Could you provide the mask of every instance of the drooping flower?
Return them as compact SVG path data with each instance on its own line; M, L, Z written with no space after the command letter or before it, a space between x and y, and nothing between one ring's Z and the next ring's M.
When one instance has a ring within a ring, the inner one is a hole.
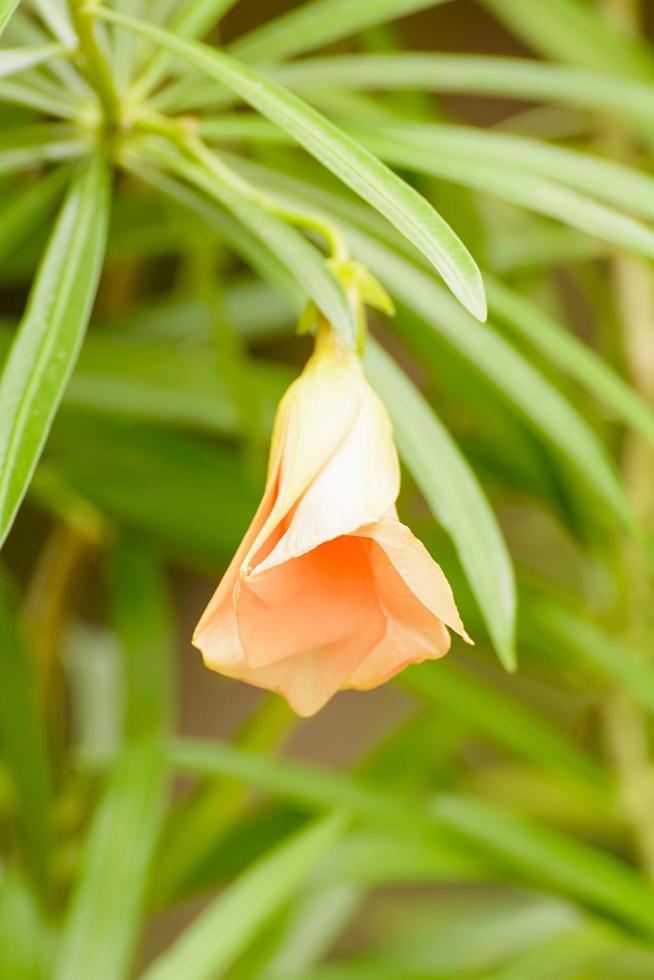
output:
M263 498L240 547L199 622L193 640L209 669L282 694L297 713L307 717L317 712L340 688L370 689L386 681L409 664L445 655L450 645L449 627L468 640L446 576L409 529L399 521L395 507L401 480L390 420L383 404L364 377L359 358L324 321L319 326L314 354L280 402L273 433L267 482Z

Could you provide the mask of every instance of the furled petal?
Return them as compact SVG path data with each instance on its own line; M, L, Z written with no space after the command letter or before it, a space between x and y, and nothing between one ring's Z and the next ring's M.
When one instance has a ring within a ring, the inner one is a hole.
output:
M386 681L410 664L440 657L447 653L451 642L448 630L441 619L418 599L392 562L383 548L374 541L371 559L379 601L386 620L386 631L380 642L353 674L345 686L360 689L369 689Z
M393 516L386 516L382 520L359 529L356 534L370 538L381 548L406 585L423 606L446 625L459 634L467 643L472 643L466 632L460 617L449 582L439 565L434 561L425 547L412 533L409 529Z
M220 622L223 618L225 607L230 608L234 589L237 583L242 565L253 543L272 512L277 492L278 474L281 455L281 443L278 443L276 451L271 452L271 457L267 485L262 499L251 523L240 545L229 566L202 615L193 634L193 643L204 652L205 644L218 642L220 631Z
M292 384L279 406L271 452L279 457L278 487L274 506L247 550L243 565L256 566L270 551L270 537L287 517L317 476L327 465L351 432L360 409L362 377L359 363L353 353L339 347L334 350L317 350L298 379Z
M271 552L255 567L258 573L304 554L326 541L351 532L361 526L377 521L393 504L399 492L399 466L390 423L384 407L362 377L359 407L353 426L340 446L307 488L290 516L287 529ZM325 415L330 414L332 394L322 409Z

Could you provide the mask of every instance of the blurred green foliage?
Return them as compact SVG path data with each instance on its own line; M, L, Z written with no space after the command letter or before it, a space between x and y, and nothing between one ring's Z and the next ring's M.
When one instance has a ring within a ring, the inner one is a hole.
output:
M0 0L0 542L0 975L3 980L214 980L548 980L646 980L654 975L654 613L652 529L654 525L654 177L654 54L650 8L637 0L478 0L315 0L266 8L225 0L105 0ZM365 265L394 298L396 316L372 312L364 368L388 406L405 469L401 513L447 571L477 647L406 671L386 693L341 695L319 720L297 723L284 703L192 669L187 634L257 507L275 406L310 350L294 323L310 301L355 345L358 325L335 269L348 254Z

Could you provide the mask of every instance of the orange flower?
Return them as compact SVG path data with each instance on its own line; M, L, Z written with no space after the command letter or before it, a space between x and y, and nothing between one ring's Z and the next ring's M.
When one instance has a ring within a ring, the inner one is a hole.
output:
M341 688L369 689L383 683L409 664L444 655L451 644L447 626L468 640L445 575L411 531L398 520L395 503L399 490L399 466L390 422L385 408L364 377L358 356L341 342L333 329L323 323L319 328L315 352L280 403L273 434L267 483L261 504L231 564L198 624L193 639L209 669L282 694L299 715L312 716Z

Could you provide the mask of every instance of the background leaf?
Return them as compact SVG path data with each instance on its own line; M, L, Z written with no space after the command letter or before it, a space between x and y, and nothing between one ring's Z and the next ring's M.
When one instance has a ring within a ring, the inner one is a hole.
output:
M108 213L108 178L105 162L98 158L78 172L68 194L42 263L22 322L0 378L0 414L5 421L0 439L0 543L5 539L29 482L69 375L75 362L90 313L103 255Z

